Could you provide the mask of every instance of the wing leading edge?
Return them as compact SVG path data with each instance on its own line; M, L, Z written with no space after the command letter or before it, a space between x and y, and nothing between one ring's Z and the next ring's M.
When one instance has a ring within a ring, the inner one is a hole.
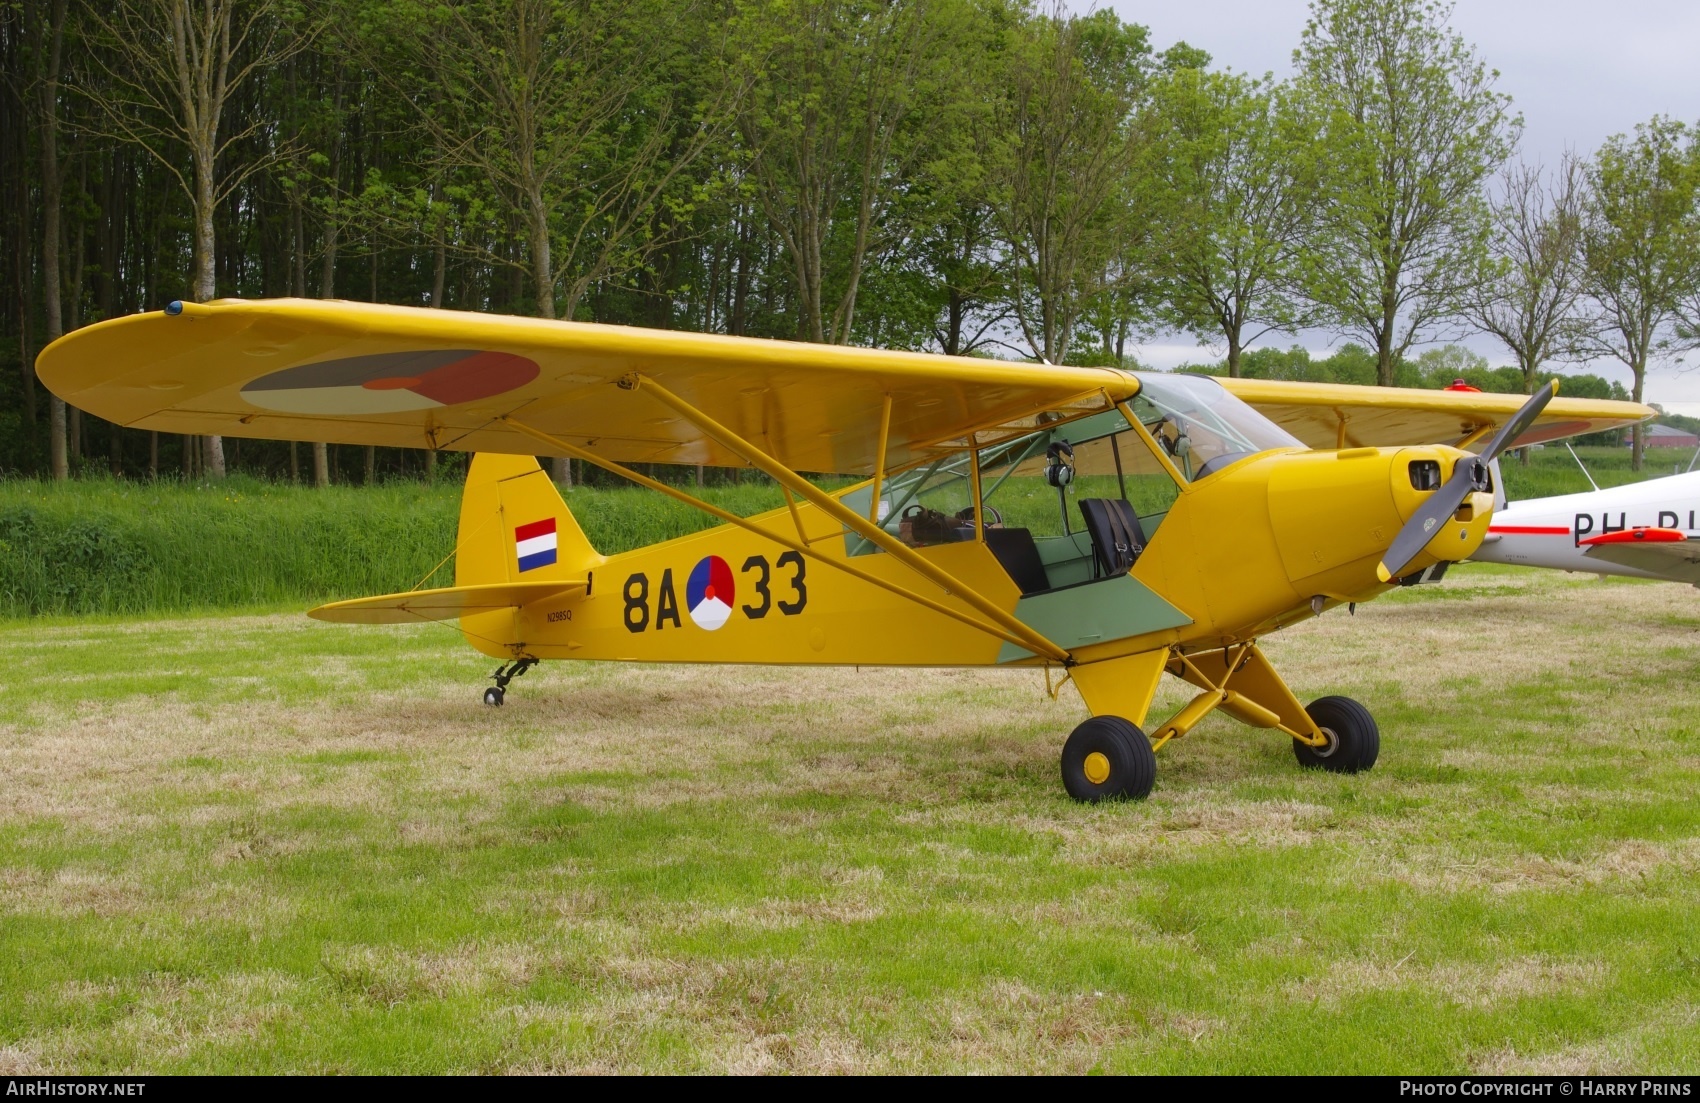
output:
M1366 446L1387 447L1457 442L1485 430L1496 429L1520 409L1527 397L1519 395L1296 382L1261 379L1220 379L1225 387L1312 448L1325 449ZM1518 447L1626 426L1653 416L1657 411L1638 403L1609 400L1564 398L1562 393L1548 404L1532 426L1509 446Z
M102 322L76 331L43 350L37 366L44 383L65 400L117 424L160 431L519 454L549 454L549 447L502 420L507 417L616 461L742 466L742 462L652 397L620 386L633 373L643 373L797 471L872 473L890 398L888 470L926 456L930 447L972 431L1027 429L1038 415L1130 397L1139 389L1132 375L1109 368L1064 368L957 357L425 309L313 300L224 301Z

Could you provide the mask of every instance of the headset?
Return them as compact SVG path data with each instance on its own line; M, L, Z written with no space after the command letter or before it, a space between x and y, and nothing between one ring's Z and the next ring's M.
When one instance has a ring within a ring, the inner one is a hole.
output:
M1075 461L1073 449L1067 440L1059 440L1052 443L1047 447L1046 456L1045 479L1048 485L1061 490L1072 483L1075 473Z

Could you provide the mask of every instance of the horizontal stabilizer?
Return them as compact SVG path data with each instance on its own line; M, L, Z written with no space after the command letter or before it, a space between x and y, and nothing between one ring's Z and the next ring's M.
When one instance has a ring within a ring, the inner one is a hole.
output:
M584 580L568 581L548 581L500 583L429 589L334 602L310 610L308 615L321 620L341 623L392 624L455 620L462 616L520 607L539 600L585 588L587 584Z

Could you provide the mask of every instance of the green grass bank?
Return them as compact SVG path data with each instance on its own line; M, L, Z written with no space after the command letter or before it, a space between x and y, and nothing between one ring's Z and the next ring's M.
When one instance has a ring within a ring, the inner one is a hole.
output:
M460 486L399 481L371 487L335 486L324 490L237 477L218 485L88 479L59 484L32 480L0 481L0 616L123 615L296 605L415 587L453 551ZM637 488L577 488L567 492L569 505L597 549L611 553L697 531L711 519L685 505ZM1535 451L1527 467L1511 459L1504 470L1513 499L1585 491L1589 483L1562 447ZM1594 448L1581 452L1602 487L1665 474L1687 463L1688 455L1651 455L1644 473L1631 472L1626 449ZM706 499L743 516L779 506L783 501L776 486L752 479L744 484L706 487ZM452 563L444 564L432 582L445 585L453 578Z

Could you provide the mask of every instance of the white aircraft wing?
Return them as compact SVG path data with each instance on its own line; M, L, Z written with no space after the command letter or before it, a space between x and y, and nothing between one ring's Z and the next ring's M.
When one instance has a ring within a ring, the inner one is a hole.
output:
M1674 530L1650 528L1642 528L1607 534L1582 541L1585 557L1616 564L1671 580L1700 585L1700 538Z

